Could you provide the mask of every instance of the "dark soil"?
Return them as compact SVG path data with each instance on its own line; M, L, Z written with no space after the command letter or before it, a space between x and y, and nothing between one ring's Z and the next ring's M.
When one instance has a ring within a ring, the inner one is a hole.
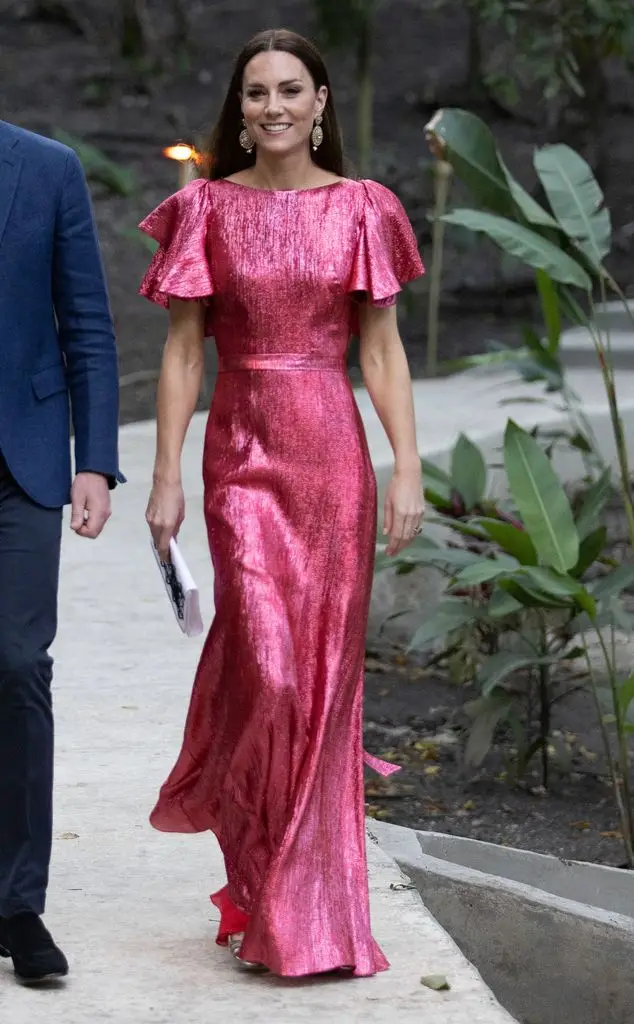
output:
M165 315L135 294L149 257L135 229L140 218L177 187L177 166L161 156L163 147L180 138L195 139L217 114L233 56L245 39L262 28L280 24L311 34L310 5L306 0L191 2L192 36L197 45L185 72L172 61L150 82L112 58L105 38L82 38L70 26L31 16L43 7L32 0L11 0L0 5L0 67L3 119L51 136L60 128L101 148L109 157L132 170L139 185L135 196L116 199L95 188L94 199L118 332L122 381L122 423L151 417L165 328ZM566 856L617 864L622 861L621 843L610 835L618 827L609 788L600 773L599 743L587 699L579 697L561 707L558 730L571 735L572 769L557 779L548 795L512 787L501 777L510 742L503 736L480 774L467 773L462 762L463 702L475 694L384 652L368 662L366 745L378 754L388 752L404 769L386 783L374 780L368 787L369 813L403 824L472 836ZM398 192L412 218L425 258L430 256L429 212L433 203L431 160L424 141L424 124L439 106L470 106L474 94L466 85L467 28L463 5L453 2L430 14L418 0L385 0L377 25L375 147L373 175ZM442 360L482 351L489 340L519 344L519 324L534 315L530 275L502 261L492 247L478 243L447 233L441 335ZM611 270L629 293L634 215L634 85L618 65L609 70L613 107L606 123L602 144L607 159L606 195L616 231ZM531 151L546 140L538 102L513 119L497 108L475 110L490 123L511 169L531 188ZM401 327L414 376L424 376L426 349L425 301L427 284L425 280L408 292ZM347 139L354 140L355 88L352 62L345 55L329 55L334 90ZM109 9L95 0L87 0L75 10ZM209 353L209 387L200 407L208 403L213 374L213 354ZM465 199L458 187L452 197L457 204ZM359 374L353 351L350 372Z
M509 784L507 770L512 760L512 738L501 729L491 752L478 772L464 767L463 750L468 718L463 709L465 702L478 696L473 688L462 686L393 652L369 655L366 668L365 749L403 767L387 780L368 772L366 798L368 815L400 825L473 838L561 857L622 866L624 855L612 790L604 768L599 732L589 696L581 692L560 705L553 727L562 744L569 746L569 762L558 769L555 761L548 791L542 789L537 759L520 785Z

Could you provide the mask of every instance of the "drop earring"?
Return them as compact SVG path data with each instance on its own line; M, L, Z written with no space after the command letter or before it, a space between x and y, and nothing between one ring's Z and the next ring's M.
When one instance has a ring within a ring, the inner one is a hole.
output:
M244 118L242 121L242 129L239 136L239 142L241 146L248 154L252 153L254 146L254 142L247 127Z
M321 126L323 119L321 114L318 114L315 119L315 124L311 134L312 146L313 150L316 151L322 143L324 139L324 133Z

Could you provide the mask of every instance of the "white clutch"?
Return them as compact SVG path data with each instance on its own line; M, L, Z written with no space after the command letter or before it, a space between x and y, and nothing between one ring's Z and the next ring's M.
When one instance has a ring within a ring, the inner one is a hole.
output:
M200 611L199 592L194 580L176 541L173 537L170 543L170 562L162 561L152 539L151 546L163 580L169 600L180 628L188 637L198 636L203 630L203 623Z

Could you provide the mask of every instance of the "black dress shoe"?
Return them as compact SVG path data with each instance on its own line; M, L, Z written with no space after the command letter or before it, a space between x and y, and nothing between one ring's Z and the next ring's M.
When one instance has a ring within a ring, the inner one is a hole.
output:
M31 912L26 912L7 918L0 917L0 956L9 957L13 960L15 975L23 984L36 984L63 978L68 974L68 963L63 953L55 944L50 934L39 916Z

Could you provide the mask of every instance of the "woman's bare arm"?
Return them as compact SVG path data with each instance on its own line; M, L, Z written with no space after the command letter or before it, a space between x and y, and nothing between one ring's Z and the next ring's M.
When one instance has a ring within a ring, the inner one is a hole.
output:
M168 334L164 349L157 395L157 439L154 480L167 483L180 482L180 464L184 440L200 394L204 369L204 308L200 302L170 299Z
M181 458L185 437L199 398L204 370L204 308L200 302L170 299L168 336L164 349L157 396L157 438L152 490L145 516L161 558L167 559L170 539L176 536L185 516L185 505L181 476Z
M424 509L421 479L421 465L417 450L415 420L411 381L407 359L399 333L395 306L380 308L365 303L360 310L360 359L363 378L374 406L382 423L394 452L395 462L394 474L387 492L384 514L384 533L389 534L387 553L396 554L412 539L420 523Z

